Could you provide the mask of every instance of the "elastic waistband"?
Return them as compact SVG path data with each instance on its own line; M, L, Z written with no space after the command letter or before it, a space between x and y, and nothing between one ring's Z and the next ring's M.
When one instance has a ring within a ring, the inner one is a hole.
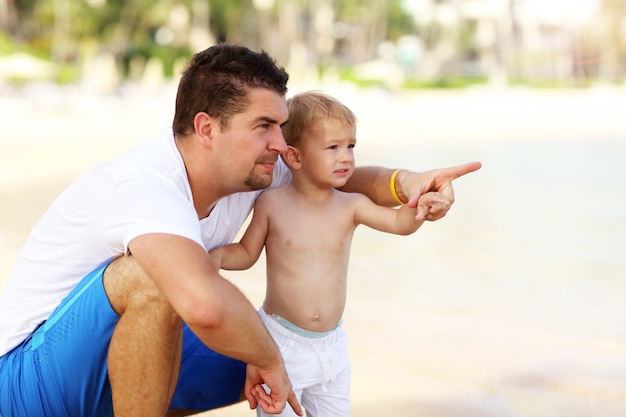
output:
M280 345L287 347L309 347L313 349L337 342L343 330L339 326L337 329L329 331L327 335L320 337L311 338L300 335L293 332L281 325L278 321L267 314L262 307L258 311L261 318L273 339Z

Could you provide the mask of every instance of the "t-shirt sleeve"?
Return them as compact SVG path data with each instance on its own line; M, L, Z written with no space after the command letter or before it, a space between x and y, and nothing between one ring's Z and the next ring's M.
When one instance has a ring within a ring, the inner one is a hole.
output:
M135 238L142 235L153 233L161 233L177 235L188 238L203 246L198 218L192 202L183 190L178 187L172 182L153 177L148 174L138 174L133 177L121 180L114 184L103 203L101 209L100 235L104 245L120 253L128 253L128 245Z
M289 169L285 164L281 158L279 158L274 171L273 175L273 179L272 183L269 188L275 188L283 185L291 181L291 173Z

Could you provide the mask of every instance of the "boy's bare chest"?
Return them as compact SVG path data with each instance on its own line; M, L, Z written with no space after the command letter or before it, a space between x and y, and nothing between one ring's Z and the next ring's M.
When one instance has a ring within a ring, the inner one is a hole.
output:
M314 250L322 252L329 251L345 250L350 244L355 227L354 216L345 209L333 210L329 209L321 210L309 210L295 207L290 211L283 211L282 215L277 212L270 221L268 237L275 244L282 246L285 250L294 251Z

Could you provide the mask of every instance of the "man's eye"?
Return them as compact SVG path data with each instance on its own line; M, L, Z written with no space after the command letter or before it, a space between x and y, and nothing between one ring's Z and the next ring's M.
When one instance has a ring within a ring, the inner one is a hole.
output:
M334 150L338 149L338 146L336 145L333 145L329 146L329 149L333 149Z
M348 145L348 149L352 149L357 145L353 144L349 144L351 145Z

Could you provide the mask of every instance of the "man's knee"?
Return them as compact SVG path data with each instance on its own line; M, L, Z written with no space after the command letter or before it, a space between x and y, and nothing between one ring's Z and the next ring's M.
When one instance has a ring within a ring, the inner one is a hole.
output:
M154 282L132 256L123 256L113 261L109 264L104 272L103 281L105 291L114 310L121 315L130 307L135 306L149 308L156 312L154 308L173 313L169 304Z
M104 273L105 279L114 282L120 278L127 284L138 284L140 280L149 279L149 278L145 272L132 255L127 256L122 256L112 261L106 268Z

